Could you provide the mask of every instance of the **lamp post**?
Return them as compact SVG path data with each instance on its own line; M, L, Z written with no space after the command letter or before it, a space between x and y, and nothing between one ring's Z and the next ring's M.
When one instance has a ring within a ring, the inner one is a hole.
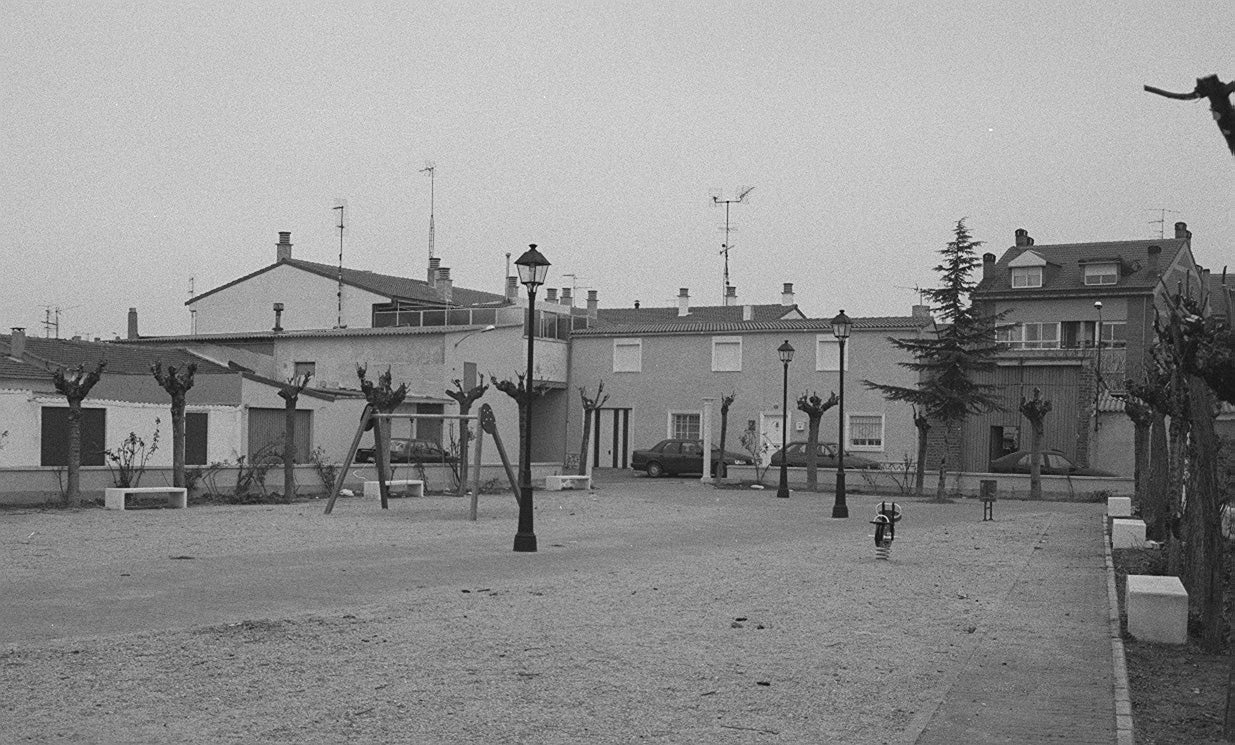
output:
M1098 432L1100 428L1098 410L1102 378L1102 309L1103 305L1101 301L1095 301L1094 306L1097 313L1097 320L1095 328L1096 359L1095 380L1094 409L1094 431Z
M536 291L545 281L550 263L536 248L536 244L530 244L529 249L515 262L520 282L527 288L528 299L527 322L527 370L524 389L525 403L524 429L521 434L522 454L520 465L520 494L518 528L514 543L514 552L537 552L537 540L534 532L533 501L533 490L531 484L531 440L533 405L534 344L536 325L535 309Z
M783 365L782 412L782 439L779 487L776 496L780 498L789 498L790 494L787 482L787 436L788 420L787 397L787 377L789 364L793 358L795 349L786 339L777 349L779 358Z
M839 421L838 428L838 465L836 479L836 492L832 515L833 518L849 518L846 500L846 491L844 457L846 441L845 434L844 395L845 347L851 331L851 320L842 309L838 315L831 320L832 331L839 344L839 385L838 408Z

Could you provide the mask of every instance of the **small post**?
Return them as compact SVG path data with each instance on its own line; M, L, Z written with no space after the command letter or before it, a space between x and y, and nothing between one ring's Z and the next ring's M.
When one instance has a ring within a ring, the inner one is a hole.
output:
M997 480L980 480L980 498L983 504L983 521L993 521L993 504L997 498Z

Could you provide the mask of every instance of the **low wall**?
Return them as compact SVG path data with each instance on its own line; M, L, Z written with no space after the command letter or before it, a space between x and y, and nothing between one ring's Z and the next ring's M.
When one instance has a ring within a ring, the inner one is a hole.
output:
M49 467L30 467L26 468L0 468L0 505L35 505L60 502L68 472L64 469ZM105 466L80 468L81 492L84 500L103 499L105 489L115 485L111 474ZM233 466L220 469L208 480L201 481L193 489L192 496L199 496L210 492L231 493L235 487L238 469ZM327 493L327 488L311 465L297 465L294 476L299 496L321 496ZM423 467L428 491L446 491L454 488L454 478L447 466L428 464ZM481 491L509 491L509 481L501 464L484 464L481 468ZM377 479L375 464L353 465L344 481L344 487L359 493L363 490L363 481ZM163 486L172 484L172 468L146 468L139 482L140 486ZM563 473L562 465L554 463L532 463L533 481L543 481L545 476ZM265 487L268 492L283 492L283 471L280 465L266 472ZM392 479L420 478L420 472L413 466L398 464L393 469ZM468 489L473 480L469 468ZM261 491L256 486L250 491Z
M1108 496L1133 496L1135 491L1133 479L1122 477L1049 476L1045 475L1041 477L1043 499L1078 501L1102 501ZM949 494L971 497L978 496L981 480L993 480L997 481L997 497L1007 499L1029 499L1030 476L1022 474L948 473L945 486ZM902 495L912 491L913 474L886 470L846 469L846 488L848 492ZM728 480L756 482L756 470L754 466L735 466L727 467ZM806 488L806 468L789 467L786 472L790 488ZM836 469L819 468L817 482L820 488L826 491L834 490ZM930 496L936 492L939 474L927 472L923 495ZM779 483L779 468L768 468L761 482L772 487Z

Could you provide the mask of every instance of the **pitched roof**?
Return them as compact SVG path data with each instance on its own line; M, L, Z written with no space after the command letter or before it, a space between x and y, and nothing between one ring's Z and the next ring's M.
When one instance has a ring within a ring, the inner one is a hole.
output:
M994 271L979 282L976 292L985 295L1008 293L1012 295L1031 297L1038 293L1051 292L1115 295L1152 291L1161 276L1188 246L1187 239L1164 238L1160 239L1046 245L1015 246L1008 249L995 263ZM1011 288L1009 264L1031 250L1056 268L1044 275L1042 288ZM1084 265L1104 261L1119 262L1121 275L1115 285L1084 285ZM1148 250L1152 245L1162 248L1154 270L1149 269Z
M830 319L811 319L799 316L785 319L742 321L708 321L699 319L689 320L689 316L675 322L653 320L622 324L600 325L572 331L571 338L661 335L682 335L773 331L815 331L821 333L831 333ZM918 329L930 323L928 319L911 316L899 317L851 318L854 331L885 331Z
M24 363L19 363L45 374L47 370L63 367L70 368L79 365L91 367L101 360L107 360L107 373L149 375L152 363L160 362L165 366L181 367L191 362L197 364L197 374L225 374L230 372L226 368L203 359L182 348L150 346L133 346L102 342L45 338L27 336L25 344ZM11 336L5 335L0 337L6 356L11 350ZM29 377L18 371L20 377ZM0 367L0 376L5 373Z
M343 283L395 300L415 302L420 304L466 306L504 303L506 298L502 295L453 286L451 293L451 300L447 303L441 291L431 286L425 281L344 267L341 272ZM282 265L288 266L333 280L339 279L340 267L297 259L284 259L273 264L198 295L186 302L187 306L205 297L238 284Z

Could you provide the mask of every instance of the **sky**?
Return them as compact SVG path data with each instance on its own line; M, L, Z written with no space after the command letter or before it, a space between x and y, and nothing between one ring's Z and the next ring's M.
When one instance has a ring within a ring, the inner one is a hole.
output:
M1151 238L1185 220L1198 262L1216 271L1235 263L1235 165L1204 103L1174 101L1145 93L1143 85L1190 92L1199 76L1235 77L1235 11L1228 0L1163 2L704 2L629 1L515 2L87 2L8 0L0 5L0 239L6 261L0 287L0 328L20 326L41 337L59 309L59 336L110 337L125 333L127 308L138 308L142 335L188 333L187 299L273 263L279 231L291 231L295 258L338 263L337 202L346 199L345 266L424 279L428 257L431 161L436 252L458 286L501 293L507 264L534 242L551 264L549 286L598 291L601 307L669 306L685 286L696 305L721 303L725 208L712 203L754 186L747 200L730 208L730 279L741 303L778 303L783 282L794 282L797 303L813 317L908 315L921 286L938 286L937 257L961 217L985 249L1001 255L1022 226L1040 244Z

